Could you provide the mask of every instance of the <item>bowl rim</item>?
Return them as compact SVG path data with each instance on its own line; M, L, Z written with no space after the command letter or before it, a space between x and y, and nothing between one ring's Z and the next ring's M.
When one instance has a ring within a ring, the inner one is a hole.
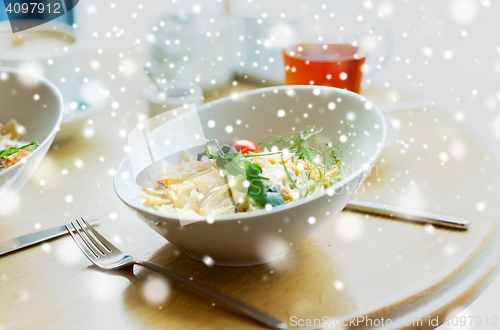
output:
M373 102L361 95L347 90L328 86L310 85L285 85L281 86L274 86L256 89L239 93L236 94L239 96L246 96L271 92L275 90L313 90L317 88L327 90L332 90L346 94L359 99L361 101L368 102L372 106L371 110L374 110L382 121L382 138L374 153L365 164L374 164L382 152L387 136L387 124L384 115ZM330 187L310 196L296 200L291 203L275 206L271 210L261 209L252 211L248 213L244 212L227 215L216 216L213 223L232 220L238 220L251 218L267 214L272 214L283 210L297 207L301 205L323 197L328 194L329 189L335 190L344 186L358 177L360 177L365 170L362 165L342 180L336 183ZM122 180L119 175L121 169L125 162L129 160L130 156L126 154L117 167L113 181L113 186L116 194L125 204L134 209L161 218L166 221L180 221L179 217L174 217L162 214L155 210L150 210L143 206L137 207L127 202L121 195L117 188L118 180ZM217 104L229 101L234 100L234 95L230 95L225 97L209 102L201 106L198 110L208 109ZM196 221L189 225L193 225L197 222L202 222L206 221L206 217L201 218L182 218L182 221Z
M25 71L20 69L0 66L0 72L7 72L12 73L16 75L22 75L27 76L33 78L49 87L50 90L55 94L59 104L58 109L58 114L56 122L52 129L48 135L39 145L40 146L24 158L26 162L39 150L43 149L46 145L50 145L53 139L57 133L62 122L63 116L63 99L61 94L58 88L51 82L47 79L42 76ZM0 176L13 171L18 167L19 167L24 163L20 161L15 164L0 172Z

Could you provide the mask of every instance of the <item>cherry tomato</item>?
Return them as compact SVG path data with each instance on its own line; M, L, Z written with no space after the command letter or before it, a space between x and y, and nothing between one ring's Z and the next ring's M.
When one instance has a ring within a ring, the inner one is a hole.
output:
M249 140L237 140L229 145L235 147L237 151L242 153L243 154L251 152L252 153L259 153L260 151L257 145L253 142Z

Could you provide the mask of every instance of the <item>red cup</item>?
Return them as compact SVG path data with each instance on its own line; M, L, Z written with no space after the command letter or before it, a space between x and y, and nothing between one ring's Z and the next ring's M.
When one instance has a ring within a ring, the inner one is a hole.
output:
M287 85L323 85L346 89L354 92L359 93L361 86L363 71L363 67L366 57L360 55L358 47L348 44L302 43L288 48L283 51L285 70L285 80Z

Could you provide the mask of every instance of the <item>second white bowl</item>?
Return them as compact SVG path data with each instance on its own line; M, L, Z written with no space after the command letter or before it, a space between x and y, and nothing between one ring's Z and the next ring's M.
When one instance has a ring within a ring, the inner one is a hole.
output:
M36 140L40 143L39 147L26 157L16 164L0 172L0 208L7 203L9 199L17 193L31 177L44 157L51 145L62 121L63 105L61 94L55 86L45 78L17 69L0 67L0 122L5 124L11 119L16 119L26 130L26 135L21 138L29 142Z

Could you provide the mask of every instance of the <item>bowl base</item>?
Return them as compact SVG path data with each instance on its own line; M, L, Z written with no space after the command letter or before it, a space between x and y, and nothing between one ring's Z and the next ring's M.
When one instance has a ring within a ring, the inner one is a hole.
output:
M279 259L285 256L294 249L290 249L284 253L279 255L268 258L261 259L245 260L221 260L213 259L213 265L217 266L228 267L243 267L254 266L269 263ZM204 262L201 257L196 256L184 251L181 251L189 257L195 260L200 262Z

